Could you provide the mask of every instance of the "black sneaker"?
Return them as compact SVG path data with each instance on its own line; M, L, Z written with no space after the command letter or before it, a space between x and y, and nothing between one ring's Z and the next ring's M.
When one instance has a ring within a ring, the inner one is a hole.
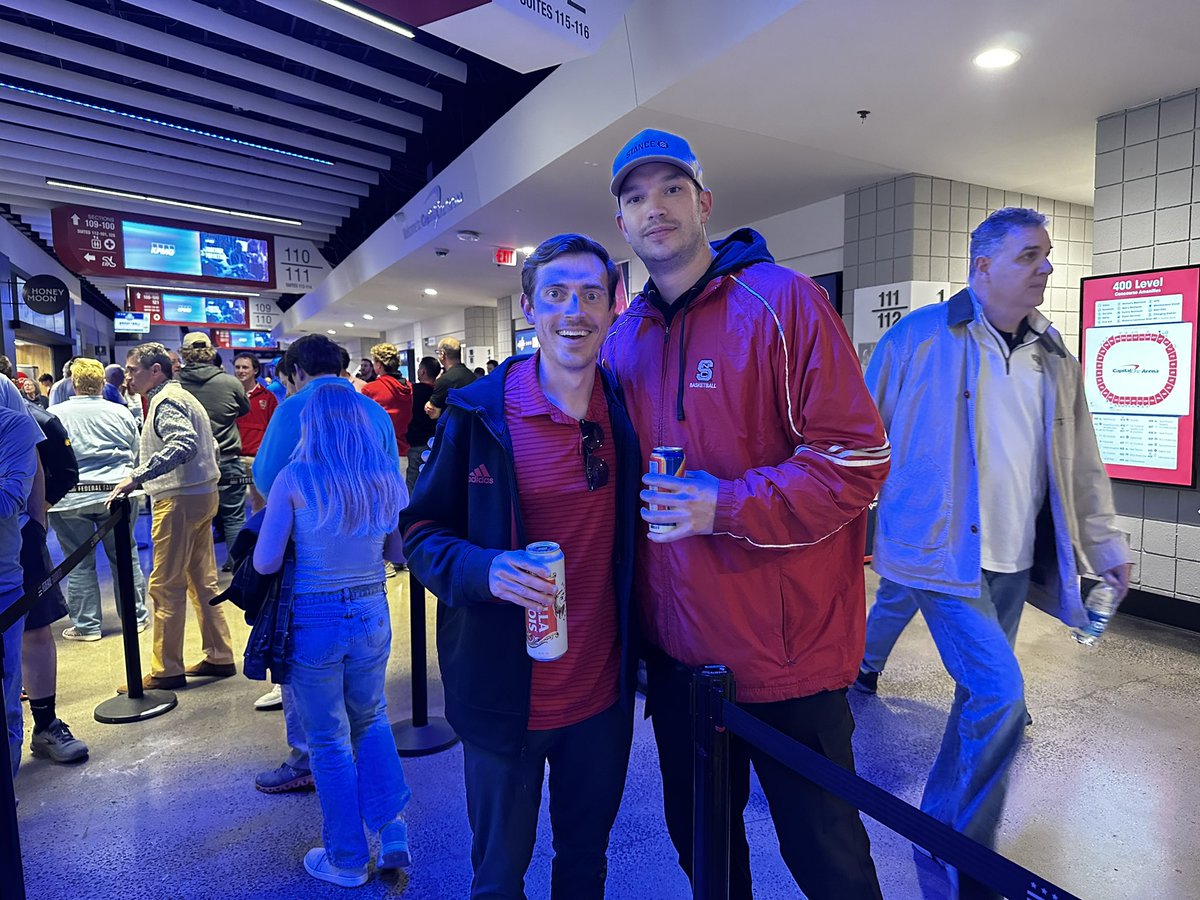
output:
M852 686L857 690L864 693L873 695L877 693L877 685L880 673L860 669L860 671Z

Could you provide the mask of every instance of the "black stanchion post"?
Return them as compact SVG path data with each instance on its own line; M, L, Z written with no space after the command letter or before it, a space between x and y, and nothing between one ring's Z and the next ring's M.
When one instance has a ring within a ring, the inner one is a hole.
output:
M11 776L12 764L6 715L8 703L4 703L0 716L0 722L5 725L0 736L0 859L3 863L0 869L7 874L0 878L0 900L25 900L26 896L21 855L14 785ZM0 686L3 682L5 666L18 664L13 660L6 661L2 640L0 640ZM19 620L12 628L21 627L23 620Z
M692 685L692 710L694 731L693 896L696 900L728 900L730 871L730 808L729 733L725 730L722 705L725 700L733 700L734 683L731 672L724 666L710 665L695 669Z
M412 682L412 718L393 723L392 730L400 757L415 757L433 754L449 748L458 742L458 738L445 718L428 716L428 706L426 627L426 589L415 576L409 573Z
M123 497L116 502L114 511L120 516L114 528L116 567L114 585L121 614L123 646L128 693L107 700L95 707L94 716L97 721L108 724L120 724L144 720L164 714L177 706L177 697L172 691L143 689L135 603L130 519L131 511L129 500Z

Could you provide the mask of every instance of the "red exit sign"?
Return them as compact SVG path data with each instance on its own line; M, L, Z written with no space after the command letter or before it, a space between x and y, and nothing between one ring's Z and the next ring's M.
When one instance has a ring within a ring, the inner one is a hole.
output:
M517 251L513 248L505 248L501 247L496 249L494 257L495 264L499 266L516 266L517 262Z

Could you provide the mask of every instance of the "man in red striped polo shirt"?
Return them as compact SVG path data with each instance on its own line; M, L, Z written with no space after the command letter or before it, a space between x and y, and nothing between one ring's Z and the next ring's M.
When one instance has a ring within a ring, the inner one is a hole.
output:
M608 837L622 795L631 739L637 641L630 633L633 535L640 470L636 438L612 381L595 363L612 318L617 273L605 249L580 234L547 239L526 261L522 273L522 306L540 341L539 353L502 363L495 375L450 393L430 458L401 521L410 568L438 597L438 653L445 688L447 718L463 739L468 818L472 827L473 898L524 898L524 876L533 852L546 762L550 768L550 804L555 847L551 889L552 898L603 898ZM521 549L533 541L557 541L565 555L568 650L554 662L532 662L525 649L526 613L543 611L555 601L551 572Z

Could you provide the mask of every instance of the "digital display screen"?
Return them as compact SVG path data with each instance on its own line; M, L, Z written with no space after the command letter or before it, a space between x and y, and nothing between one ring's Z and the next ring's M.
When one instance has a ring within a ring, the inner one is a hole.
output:
M1110 477L1164 485L1190 487L1194 485L1195 390L1200 266L1083 278L1081 285L1081 329L1085 392L1103 462Z
M114 332L119 333L144 333L150 330L150 314L145 312L117 312L114 316Z
M239 225L226 228L146 216L132 219L117 211L81 206L58 206L51 211L55 248L69 268L78 274L115 277L165 274L179 281L272 287L275 280L272 239L269 235L243 230Z
M126 268L159 272L169 274L202 275L199 236L197 231L126 221L121 222L124 245L124 260Z
M217 297L152 290L127 288L127 308L132 311L147 313L154 324L190 326L218 326L226 328L243 329L248 328L248 299L244 297Z
M200 256L201 274L207 277L229 280L268 282L268 259L267 242L263 240L232 235L200 232Z
M277 341L269 332L247 331L231 331L220 329L214 331L214 345L219 348L242 349L276 349L278 345Z

